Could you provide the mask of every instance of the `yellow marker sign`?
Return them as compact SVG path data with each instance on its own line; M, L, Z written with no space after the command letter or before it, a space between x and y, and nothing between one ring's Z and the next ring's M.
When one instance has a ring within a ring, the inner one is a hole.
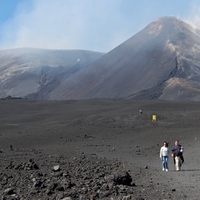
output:
M156 115L152 115L152 121L156 121Z

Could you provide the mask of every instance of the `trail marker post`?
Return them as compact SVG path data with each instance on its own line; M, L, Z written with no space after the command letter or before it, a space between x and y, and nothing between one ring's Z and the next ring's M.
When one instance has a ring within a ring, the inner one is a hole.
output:
M157 118L157 116L156 115L152 115L152 122L156 122Z

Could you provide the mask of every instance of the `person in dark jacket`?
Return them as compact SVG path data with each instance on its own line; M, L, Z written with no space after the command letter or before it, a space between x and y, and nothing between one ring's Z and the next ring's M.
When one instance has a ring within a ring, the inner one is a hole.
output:
M175 142L175 146L173 147L171 151L172 151L172 155L174 162L175 165L175 156L179 156L183 164L184 161L183 152L184 151L183 146L179 144L179 140L176 140Z

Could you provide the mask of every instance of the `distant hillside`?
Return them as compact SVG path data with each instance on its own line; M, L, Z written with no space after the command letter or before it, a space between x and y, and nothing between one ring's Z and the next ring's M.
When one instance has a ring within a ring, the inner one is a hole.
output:
M40 90L47 85L51 85L52 87L47 87L49 92L53 90L56 87L57 83L71 76L78 71L83 68L87 66L94 61L101 57L104 53L95 52L80 50L48 50L42 49L22 48L20 49L4 50L0 51L0 71L1 69L0 78L0 97L3 98L9 96L20 97L24 97L33 93L37 93Z

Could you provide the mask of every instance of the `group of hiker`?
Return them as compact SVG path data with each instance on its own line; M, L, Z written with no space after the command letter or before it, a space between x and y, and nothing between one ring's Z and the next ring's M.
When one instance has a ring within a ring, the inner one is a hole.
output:
M176 158L180 159L180 166L182 165L184 161L183 152L184 151L183 147L179 142L179 140L176 140L174 145L171 150L171 155L173 159L174 164L175 166L177 161L178 162ZM162 163L162 170L165 171L169 171L168 162L169 157L170 153L169 146L168 148L168 144L165 140L163 143L163 145L160 149L160 156ZM179 168L175 170L180 170L180 168Z

